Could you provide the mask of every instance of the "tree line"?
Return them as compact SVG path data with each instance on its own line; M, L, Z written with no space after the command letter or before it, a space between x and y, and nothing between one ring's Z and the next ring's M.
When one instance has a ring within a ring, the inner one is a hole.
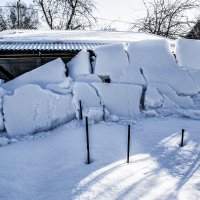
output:
M40 23L46 24L50 30L79 30L94 29L94 28L98 21L94 14L97 8L95 0L33 0L32 4L28 5L20 0L7 3L7 5L0 7L0 31L10 29L37 29ZM146 32L174 39L180 36L183 37L196 39L200 39L200 0L142 0L145 8L145 16L131 23L130 30L142 32ZM108 24L99 28L101 30L117 30Z

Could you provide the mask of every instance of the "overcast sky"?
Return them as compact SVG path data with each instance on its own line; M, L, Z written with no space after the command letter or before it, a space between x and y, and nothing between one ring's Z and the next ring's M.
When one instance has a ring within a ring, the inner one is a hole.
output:
M99 22L103 25L109 25L111 22L112 24L112 27L116 27L119 30L126 30L129 28L130 24L127 23L117 22L112 23L113 22L104 20L103 19L113 20L123 21L127 22L131 22L141 16L144 15L144 7L142 3L142 0L95 0L96 2L97 11L95 12L95 16L99 18L104 18L99 20ZM14 0L0 0L0 6L4 5L8 2L12 1ZM31 0L20 0L30 4L33 1Z

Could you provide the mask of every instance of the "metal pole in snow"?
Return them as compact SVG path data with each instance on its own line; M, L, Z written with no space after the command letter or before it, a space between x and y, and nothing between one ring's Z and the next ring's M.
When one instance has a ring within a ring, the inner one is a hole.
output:
M128 125L128 137L127 150L127 163L129 163L129 159L130 149L130 125Z
M82 104L80 99L79 102L79 118L81 121L83 117L82 114Z
M105 105L103 105L103 121L105 121Z
M87 164L90 164L90 153L89 140L89 135L88 122L88 117L85 118L86 124L86 136L87 150Z
M180 146L183 147L184 137L185 130L183 128L182 130L181 138L181 142Z

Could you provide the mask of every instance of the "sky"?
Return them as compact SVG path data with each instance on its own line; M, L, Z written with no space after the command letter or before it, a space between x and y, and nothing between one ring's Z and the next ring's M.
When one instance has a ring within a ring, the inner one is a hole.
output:
M130 25L129 23L125 23L119 22L119 21L127 22L131 22L145 14L144 13L144 7L142 1L143 0L95 0L97 9L94 16L98 18L98 22L102 27L106 27L110 25L111 25L112 28L116 28L118 30L125 31L129 29ZM9 2L14 0L0 0L0 6L4 5ZM32 2L32 0L21 0L28 4ZM118 22L113 22L108 20L119 20L118 21ZM103 20L103 19L107 19L107 20Z

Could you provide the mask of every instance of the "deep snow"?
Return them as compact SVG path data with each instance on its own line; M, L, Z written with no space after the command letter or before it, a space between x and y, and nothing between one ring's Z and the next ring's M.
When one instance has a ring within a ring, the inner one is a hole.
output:
M68 63L69 77L65 76L65 64L59 59L53 61L2 85L0 92L0 130L5 128L7 132L0 132L0 199L43 199L54 200L71 199L180 199L200 199L199 164L199 156L200 150L198 129L200 122L188 118L200 119L199 71L196 71L196 62L186 59L193 67L185 69L177 63L169 48L169 44L164 40L145 41L131 42L125 52L124 44L110 45L95 49L96 57L90 65L88 52L82 51ZM80 107L79 100L82 102L83 116L89 116L92 165L86 165L85 121L76 121L75 118L79 118ZM125 164L127 137L127 123L132 124L131 143L131 164ZM180 149L180 133L183 128L187 131L185 137L185 146ZM102 83L99 75L110 75L111 83ZM182 47L177 50L181 55ZM93 68L94 74L90 74L92 70ZM65 122L70 122L62 126Z
M2 200L25 199L50 200L83 199L145 199L149 200L154 199L191 199L196 200L200 198L200 147L199 145L200 135L198 134L200 122L195 120L168 118L145 118L137 121L131 128L131 151L130 164L126 164L127 126L125 122L115 123L103 122L89 126L90 142L92 163L89 165L85 164L86 158L85 127L81 122L75 121L53 130L49 132L37 134L20 140L20 142L0 148L0 196ZM180 132L182 128L186 128L185 145L182 149L179 145L180 139Z

